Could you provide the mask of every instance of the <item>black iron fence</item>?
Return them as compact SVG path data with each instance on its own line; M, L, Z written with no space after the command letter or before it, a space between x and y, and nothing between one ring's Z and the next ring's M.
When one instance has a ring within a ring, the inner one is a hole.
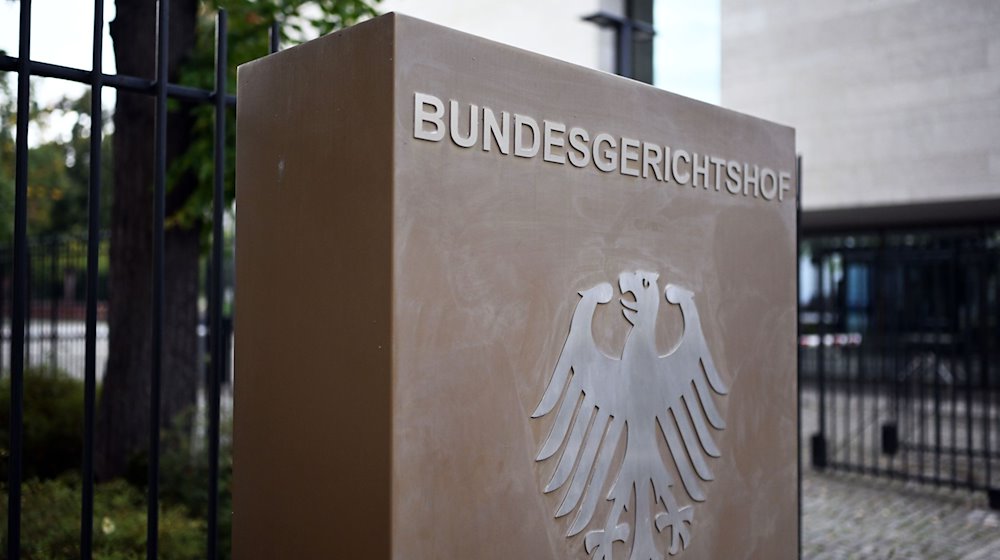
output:
M51 238L28 240L27 297L29 301L25 317L24 354L24 367L63 372L74 378L84 379L86 366L86 285L87 239ZM0 371L10 371L10 348L12 331L10 321L12 278L14 267L12 247L0 248L0 351ZM99 271L97 287L96 362L98 375L102 369L107 356L107 273ZM106 255L107 241L103 238L99 245L99 252Z
M811 255L808 278L802 278L801 340L802 378L804 389L815 391L816 431L811 440L811 461L815 468L830 468L988 493L991 506L1000 509L1000 297L1000 227L983 227L806 238L805 248Z
M24 452L24 379L26 367L53 359L53 340L82 341L82 364L57 364L68 369L81 369L84 382L83 444L79 554L84 560L92 557L94 526L94 426L102 310L99 304L105 291L99 260L103 239L100 231L101 199L101 90L105 87L155 97L155 130L153 203L152 344L149 441L146 556L157 559L159 539L160 419L164 315L164 249L167 148L167 105L169 98L213 107L215 116L212 226L207 330L210 334L224 332L222 268L226 110L237 102L235 96L226 92L227 46L227 18L223 10L217 16L215 87L212 92L168 83L167 72L169 0L157 1L156 72L154 80L102 72L104 13L104 0L94 0L92 71L31 61L31 0L20 0L19 56L0 55L0 71L17 73L16 166L14 192L14 235L12 251L2 259L0 274L9 305L0 315L10 317L9 326L4 327L5 354L9 353L10 410L8 456L6 558L13 560L21 557L22 464ZM38 252L48 250L28 241L27 228L29 78L46 77L87 84L91 87L91 122L88 200L88 224L86 238L70 250L73 267L62 266L64 256L38 259ZM218 558L220 390L228 355L225 336L210 336L210 371L207 400L209 461L206 553L208 558ZM74 326L71 337L63 322L71 316L82 324ZM272 25L271 51L277 50L277 27ZM72 292L74 304L66 303L67 292ZM35 290L49 293L40 300ZM76 302L82 291L82 305Z
M28 277L24 343L24 367L29 370L38 369L64 374L83 381L86 371L86 302L87 240L70 237L28 239ZM13 251L11 247L0 247L0 361L0 372L10 371L11 318ZM105 266L98 270L97 294L96 355L96 373L99 382L108 358L108 272ZM221 331L223 339L222 384L228 383L232 376L232 363L230 356L232 345L232 318L223 310ZM210 356L213 342L207 316L201 316L198 329L199 347L198 363L206 364L206 379L211 379ZM108 254L108 236L103 234L99 246L100 262L105 262ZM205 262L203 268L207 282L202 293L208 295L211 291L210 263ZM223 297L223 304L232 297ZM224 288L231 288L231 281Z

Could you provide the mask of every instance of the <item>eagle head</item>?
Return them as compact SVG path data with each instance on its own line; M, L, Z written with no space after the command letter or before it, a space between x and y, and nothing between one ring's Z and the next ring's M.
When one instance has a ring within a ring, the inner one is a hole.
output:
M637 325L637 321L648 322L650 326L655 324L659 302L658 273L638 270L633 272L624 272L619 275L619 287L622 294L621 302L625 318L633 325ZM632 294L634 299L625 298L626 294Z

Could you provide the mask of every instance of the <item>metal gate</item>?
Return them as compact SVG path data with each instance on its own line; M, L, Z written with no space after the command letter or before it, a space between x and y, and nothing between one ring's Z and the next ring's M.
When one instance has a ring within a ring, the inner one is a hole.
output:
M1000 376L998 344L1000 229L976 228L809 238L805 250L811 253L812 289L803 285L802 341L804 387L816 389L817 429L811 439L811 462L816 469L829 468L988 493L991 507L1000 509Z

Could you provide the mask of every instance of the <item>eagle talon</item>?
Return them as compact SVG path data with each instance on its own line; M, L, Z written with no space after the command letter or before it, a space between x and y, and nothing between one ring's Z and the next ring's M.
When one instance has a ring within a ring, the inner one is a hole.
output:
M591 531L586 534L584 544L586 552L590 554L596 553L593 560L606 560L610 557L613 541L626 542L629 536L631 526L627 523L623 523L615 526L614 530L610 531L604 529Z
M690 531L689 527L693 518L693 510L689 505L673 512L663 513L658 513L655 517L655 522L657 530L662 532L668 527L672 528L670 549L668 554L675 555L682 549L686 549L690 536ZM678 547L678 537L680 541L680 549Z

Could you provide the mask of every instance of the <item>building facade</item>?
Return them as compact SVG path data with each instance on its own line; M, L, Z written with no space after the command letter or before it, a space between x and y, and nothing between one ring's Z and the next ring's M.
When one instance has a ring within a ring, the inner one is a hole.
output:
M807 230L995 221L1000 215L1000 5L993 0L891 0L873 1L722 0L722 56L721 93L723 106L796 127L799 152L803 155L804 221Z
M496 41L597 70L613 72L615 61L614 53L615 39L613 31L601 28L582 18L603 11L624 15L624 0L551 0L540 2L529 0L511 0L504 2L456 2L452 0L383 0L377 7L383 13L395 11Z

